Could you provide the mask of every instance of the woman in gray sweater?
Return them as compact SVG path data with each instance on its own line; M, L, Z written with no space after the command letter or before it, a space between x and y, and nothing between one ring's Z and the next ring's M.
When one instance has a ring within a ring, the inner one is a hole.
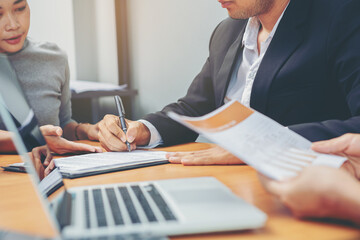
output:
M58 153L85 151L95 152L101 150L92 146L71 142L66 140L98 140L98 129L97 125L87 124L80 124L71 119L71 96L69 86L69 71L67 58L66 54L62 51L54 44L45 42L43 43L37 43L27 38L30 22L30 10L26 0L0 0L0 53L6 54L13 67L24 90L26 96L41 126L42 131L45 135L47 142L51 141L52 150ZM0 151L11 152L15 150L8 132L4 131L0 131Z

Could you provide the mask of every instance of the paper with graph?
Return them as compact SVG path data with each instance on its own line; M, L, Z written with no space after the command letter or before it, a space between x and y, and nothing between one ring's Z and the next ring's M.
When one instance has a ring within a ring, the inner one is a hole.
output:
M244 106L240 102L233 100L222 107L202 117L188 117L179 115L173 112L168 113L169 117L197 132L230 152L261 173L271 178L278 180L296 176L302 169L311 164L324 165L339 168L347 158L337 156L317 153L311 150L311 142L301 136L264 115L254 110Z

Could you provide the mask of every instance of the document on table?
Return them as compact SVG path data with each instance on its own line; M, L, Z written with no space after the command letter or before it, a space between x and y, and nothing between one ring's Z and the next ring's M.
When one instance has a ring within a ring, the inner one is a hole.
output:
M279 180L296 176L304 168L312 164L319 165L324 165L339 168L347 158L331 155L317 153L311 150L311 142L303 137L264 115L254 110L244 106L240 102L233 100L222 107L202 117L188 117L179 115L173 112L168 113L169 117L180 123L201 134L207 138L230 152L261 173L273 179Z
M64 177L69 178L73 178L86 176L115 171L131 169L136 168L161 164L168 163L168 161L165 156L167 152L157 151L151 151L135 150L130 152L116 152L94 153L74 156L70 157L54 159L56 166Z
M57 168L55 168L50 174L43 179L41 181L39 185L40 190L44 195L49 196L59 188L64 185L62 180L62 176Z

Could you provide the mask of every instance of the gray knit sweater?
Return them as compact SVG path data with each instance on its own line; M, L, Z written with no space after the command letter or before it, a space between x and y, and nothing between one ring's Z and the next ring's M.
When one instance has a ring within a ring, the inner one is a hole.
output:
M69 87L69 68L66 54L58 48L55 44L44 42L40 43L27 39L22 50L16 53L7 55L17 75L19 81L22 86L26 96L39 122L40 126L50 124L63 127L71 121L71 95Z

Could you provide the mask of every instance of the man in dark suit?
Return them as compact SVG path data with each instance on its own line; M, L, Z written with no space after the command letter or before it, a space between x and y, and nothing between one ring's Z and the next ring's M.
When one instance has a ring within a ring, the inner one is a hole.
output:
M213 33L210 43L209 56L202 70L192 83L186 96L167 106L159 112L145 116L141 121L128 121L129 125L127 135L123 134L116 116L107 115L100 124L99 138L103 146L109 150L118 151L127 150L124 143L127 139L135 149L136 145L151 145L156 144L171 145L194 141L198 135L185 127L178 124L167 117L166 112L172 111L189 116L200 116L210 112L221 106L230 99L236 99L273 119L308 139L314 141L333 138L348 132L360 133L360 0L219 0L223 8L227 9L230 17L219 24ZM209 163L233 163L237 162L221 149L204 151L195 159L193 154L176 154L169 157L172 162L180 162L185 159L199 164L204 164L205 159L213 158Z

